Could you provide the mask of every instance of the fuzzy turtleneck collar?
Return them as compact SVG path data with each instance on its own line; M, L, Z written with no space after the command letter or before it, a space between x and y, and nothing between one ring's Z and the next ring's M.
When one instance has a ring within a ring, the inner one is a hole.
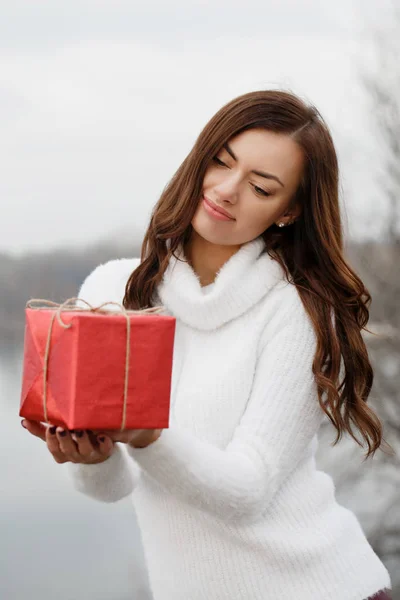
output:
M158 287L158 294L161 301L172 314L191 327L202 330L213 330L240 316L257 303L276 283L284 278L284 273L281 266L265 252L265 241L260 237L245 244L225 263L217 274L214 283L214 287L205 295L197 275L189 263L172 257L166 270L162 281ZM181 247L176 256L185 259L183 251Z

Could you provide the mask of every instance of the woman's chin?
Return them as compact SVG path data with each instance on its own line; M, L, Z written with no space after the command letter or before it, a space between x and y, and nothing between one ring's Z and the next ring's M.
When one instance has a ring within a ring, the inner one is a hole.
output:
M221 222L210 223L209 220L200 215L195 215L195 216L191 224L195 234L210 243L218 245L236 245L242 243L237 240L237 235L232 235L232 232L226 231L223 230L220 225Z
M193 230L197 238L201 238L202 240L211 244L220 245L237 245L238 242L230 236L218 234L218 233L203 229L197 229L193 226Z

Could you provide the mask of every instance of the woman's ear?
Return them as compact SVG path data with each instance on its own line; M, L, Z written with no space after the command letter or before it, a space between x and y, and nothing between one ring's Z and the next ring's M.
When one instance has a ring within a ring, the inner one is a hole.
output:
M296 201L293 204L288 207L285 213L285 216L289 216L292 221L298 219L302 212L302 206L300 202Z
M280 221L284 223L285 225L290 224L292 223L298 219L302 212L302 206L299 204L301 203L297 203L293 206L289 206L278 222Z

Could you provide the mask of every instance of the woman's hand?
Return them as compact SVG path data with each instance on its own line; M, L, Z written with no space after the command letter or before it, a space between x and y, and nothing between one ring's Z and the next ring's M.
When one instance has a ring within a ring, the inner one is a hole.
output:
M61 427L47 426L39 422L23 419L21 423L27 431L33 435L43 440L46 444L55 461L60 464L67 462L89 464L95 464L103 462L109 458L114 450L114 442L110 437L101 434L96 438L91 431L72 431L66 430Z
M130 430L125 430L121 431L115 430L96 430L92 433L96 435L104 435L110 438L114 442L126 443L136 448L143 448L149 445L158 439L162 433L162 429L132 429Z

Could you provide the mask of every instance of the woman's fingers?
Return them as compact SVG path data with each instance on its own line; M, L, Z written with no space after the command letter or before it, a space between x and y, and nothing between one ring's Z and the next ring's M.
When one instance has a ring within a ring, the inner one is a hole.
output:
M27 431L33 435L37 437L38 437L44 441L46 440L46 433L47 427L41 423L36 421L26 419L22 419L21 423Z
M102 456L109 456L113 453L114 444L113 440L110 437L102 435L104 436L99 436L99 450Z
M25 427L31 434L41 438L46 444L55 461L59 463L71 462L92 464L104 461L112 454L114 447L114 441L108 436L101 433L96 436L91 430L83 431L70 431L61 427L51 426L46 426L39 422L24 419L23 423Z
M79 454L83 456L89 456L94 448L89 438L88 432L84 430L77 430L70 434L72 438L76 444Z
M71 432L60 427L55 430L59 448L61 452L63 461L67 461L79 463L92 463L101 462L107 458L112 453L114 444L111 439L103 435L97 437L89 430L79 430Z
M56 435L61 452L66 456L68 460L76 460L80 458L80 454L78 449L74 441L71 437L70 431L60 427L56 427Z
M95 451L95 454L98 458L103 460L112 454L115 443L110 436L105 433L101 432L97 435L92 431L88 429L88 443L91 444ZM85 438L85 434L82 438L84 440ZM92 454L93 457L93 451Z
M59 441L59 437L56 431L59 428L52 426L47 429L46 435L46 441L48 449L57 463L63 463L68 461L68 459L65 455L60 446Z

